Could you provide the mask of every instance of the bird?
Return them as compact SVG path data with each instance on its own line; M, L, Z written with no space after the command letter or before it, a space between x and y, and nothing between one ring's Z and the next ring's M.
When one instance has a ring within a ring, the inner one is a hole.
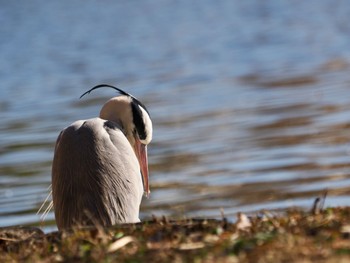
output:
M108 227L116 224L140 222L139 215L140 206L143 195L150 196L147 145L152 141L153 127L149 112L139 100L130 94L114 86L106 84L100 84L85 92L80 98L94 90L104 87L116 89L119 94L106 102L101 109L99 117L76 121L61 131L56 141L52 166L52 198L56 223L59 230L71 229L75 227L94 226Z

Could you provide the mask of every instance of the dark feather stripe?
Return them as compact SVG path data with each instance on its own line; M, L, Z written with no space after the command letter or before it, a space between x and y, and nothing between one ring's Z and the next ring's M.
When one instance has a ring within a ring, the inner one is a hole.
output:
M137 132L141 140L145 140L147 137L147 132L146 130L144 121L142 117L143 114L139 106L143 108L149 116L149 113L146 107L136 98L130 94L114 86L107 84L101 84L96 86L95 86L81 95L80 98L96 89L102 88L104 87L111 88L117 91L122 95L128 96L132 99L131 104L133 117L133 121Z
M138 101L134 101L134 98L131 103L132 108L133 120L135 127L140 139L143 140L145 140L147 136L147 132L146 131L144 122L142 116L142 112L140 108L139 107L140 103L139 105Z

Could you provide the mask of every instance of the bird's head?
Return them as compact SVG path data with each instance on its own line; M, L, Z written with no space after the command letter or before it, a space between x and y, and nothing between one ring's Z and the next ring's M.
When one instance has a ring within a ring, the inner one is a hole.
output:
M150 192L148 178L149 177L148 166L147 145L151 142L153 130L149 113L145 106L136 98L120 89L110 85L101 84L84 93L81 97L95 89L102 87L109 87L117 90L122 95L109 99L103 106L100 112L100 118L118 123L122 128L135 153L140 165L141 175L142 173L145 194L148 196Z

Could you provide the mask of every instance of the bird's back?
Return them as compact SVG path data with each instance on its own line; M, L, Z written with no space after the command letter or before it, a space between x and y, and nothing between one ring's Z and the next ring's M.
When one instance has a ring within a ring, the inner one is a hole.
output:
M97 118L77 121L62 131L57 139L52 168L52 190L56 221L59 229L65 229L70 228L74 225L98 225L107 226L119 223L130 223L139 221L139 208L143 192L142 182L139 165L133 149L117 123Z

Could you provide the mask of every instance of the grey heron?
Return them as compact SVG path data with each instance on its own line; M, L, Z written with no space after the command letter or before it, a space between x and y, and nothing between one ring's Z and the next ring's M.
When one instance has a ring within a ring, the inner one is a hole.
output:
M94 87L85 93L81 97L95 89L103 87L109 87L117 90L119 94L106 102L101 109L99 117L76 121L61 131L56 142L52 167L52 197L56 222L59 230L69 229L75 226L95 225L108 226L120 223L130 223L139 222L139 210L142 197L144 193L148 196L149 192L147 145L152 141L152 123L147 109L139 100L122 90L110 85L102 84Z

